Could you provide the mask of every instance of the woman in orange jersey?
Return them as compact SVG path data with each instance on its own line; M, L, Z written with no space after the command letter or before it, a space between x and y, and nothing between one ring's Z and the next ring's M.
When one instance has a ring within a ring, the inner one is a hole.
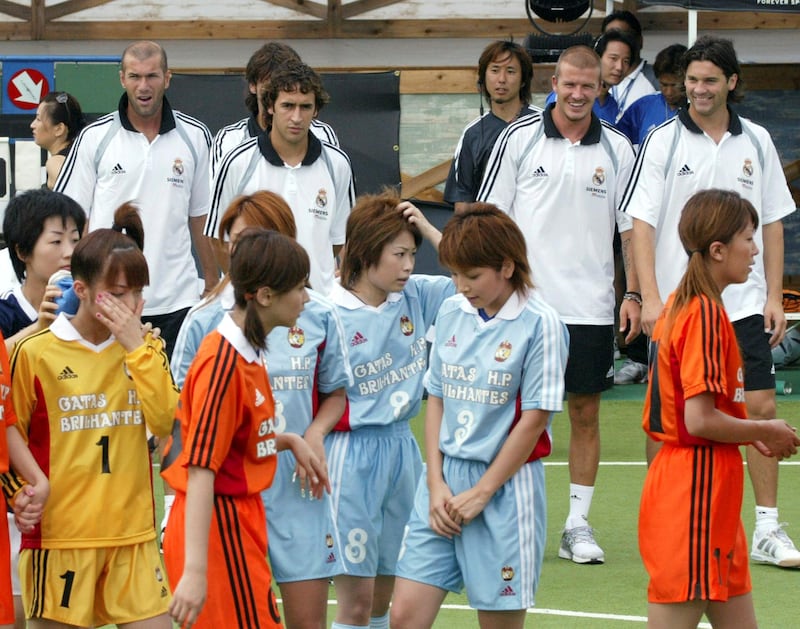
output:
M781 458L795 454L800 441L791 426L781 419L747 420L744 399L743 370L735 333L722 304L722 293L728 285L744 283L758 251L753 239L759 218L751 203L731 191L707 190L696 193L684 207L679 226L679 237L689 257L687 270L675 292L671 295L653 331L649 385L644 407L643 428L652 438L664 444L647 472L640 509L639 524L639 548L650 579L648 590L648 627L670 629L696 627L704 613L715 628L756 628L749 573L747 544L740 516L743 488L743 465L738 445L750 442L765 455Z
M298 462L301 485L318 498L329 486L326 469L299 433L275 433L274 403L264 360L267 334L276 326L293 326L308 299L305 287L309 270L309 259L302 247L289 237L256 227L242 231L232 253L229 275L233 286L235 306L203 341L185 379L179 407L180 437L168 444L162 476L177 491L163 543L167 572L175 590L170 612L181 627L282 627L271 585L271 575L267 560L266 518L260 493L272 483L279 450L291 449Z

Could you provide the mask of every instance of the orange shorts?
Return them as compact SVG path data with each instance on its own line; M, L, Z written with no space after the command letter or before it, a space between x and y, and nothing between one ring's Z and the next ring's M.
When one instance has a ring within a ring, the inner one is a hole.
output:
M8 517L2 517L0 524L0 625L9 624L14 624L14 611L11 576L10 545L8 522Z
M639 549L649 577L648 601L652 603L678 603L693 600L724 601L751 591L747 542L741 520L741 510L743 486L743 462L737 445L680 447L664 444L648 471L642 494L639 519Z
M272 575L267 560L267 532L265 512L260 494L244 497L215 496L209 539L207 600L193 627L197 629L216 629L233 626L243 627L282 628L278 606L271 588ZM165 565L170 583L175 589L180 579L184 566L185 510L185 493L177 492L166 529L163 544Z

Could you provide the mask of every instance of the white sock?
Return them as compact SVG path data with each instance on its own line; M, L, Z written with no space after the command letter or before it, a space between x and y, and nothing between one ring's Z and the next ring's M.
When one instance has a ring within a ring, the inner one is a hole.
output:
M755 509L756 519L756 532L759 534L766 534L773 530L779 526L778 519L778 507L765 507L756 505Z
M332 622L331 629L365 629L370 625L364 626L360 626L350 625L336 622Z
M387 613L379 617L370 617L370 629L389 629L389 613L387 610Z
M565 527L567 530L588 525L588 515L591 505L594 490L594 486L586 486L570 483L569 514L566 521Z
M175 496L171 494L165 494L164 497L164 513L161 524L161 529L164 530L168 521L170 512L174 502Z

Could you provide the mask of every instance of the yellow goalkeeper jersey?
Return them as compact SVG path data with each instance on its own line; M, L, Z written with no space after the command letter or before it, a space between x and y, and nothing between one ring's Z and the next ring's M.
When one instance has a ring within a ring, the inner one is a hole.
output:
M49 329L27 338L18 344L11 361L13 402L19 426L37 462L50 481L51 491L41 522L31 534L23 535L22 548L89 548L128 545L153 539L155 535L155 515L152 485L152 467L147 441L146 426L154 435L165 436L171 431L178 397L162 342L148 335L140 347L129 353L112 337L98 346L82 338L66 316L60 315Z

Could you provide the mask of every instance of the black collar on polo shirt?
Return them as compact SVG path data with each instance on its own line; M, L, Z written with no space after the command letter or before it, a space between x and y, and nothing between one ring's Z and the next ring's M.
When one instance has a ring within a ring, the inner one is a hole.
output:
M257 115L251 115L248 120L247 127L248 137L252 138L257 136L263 131L260 126L257 119Z
M589 145L596 144L600 142L602 127L600 120L592 110L590 125L586 133L580 140L580 145ZM562 138L564 137L558 129L552 117L552 111L556 104L555 102L547 106L543 113L543 117L544 131L547 138Z
M272 165L281 167L284 166L284 161L278 154L271 143L270 134L271 129L269 126L266 131L262 132L258 137L258 143L259 149L264 158ZM322 149L322 145L319 139L309 130L308 135L308 146L307 151L301 163L302 166L307 166L313 164L321 155Z
M176 125L172 109L165 95L162 100L161 119L159 130L159 134L162 135L174 129ZM129 102L127 93L123 93L120 99L118 109L122 126L128 131L139 132L132 124L127 114L127 109Z
M694 122L689 113L688 106L685 108L681 108L677 114L682 124L689 130L694 133L703 134L703 130ZM742 132L742 124L738 115L728 106L727 107L730 119L729 120L728 132L732 135L740 135Z

